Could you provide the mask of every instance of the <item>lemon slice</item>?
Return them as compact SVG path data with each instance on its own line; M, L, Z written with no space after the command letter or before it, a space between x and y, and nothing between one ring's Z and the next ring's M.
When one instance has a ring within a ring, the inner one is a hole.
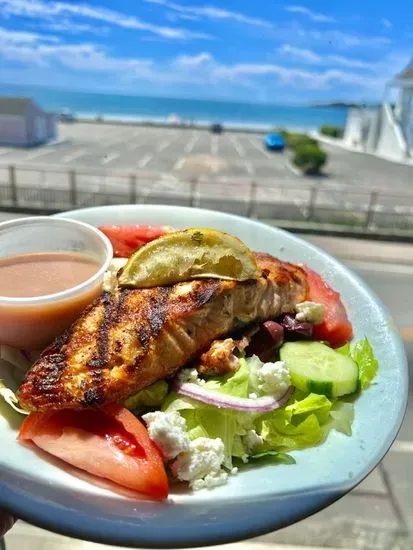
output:
M120 286L140 288L168 285L197 278L217 278L241 281L257 278L260 273L252 251L238 238L223 232L211 229L194 228L167 234L147 244L132 254L127 263L119 274L119 282Z

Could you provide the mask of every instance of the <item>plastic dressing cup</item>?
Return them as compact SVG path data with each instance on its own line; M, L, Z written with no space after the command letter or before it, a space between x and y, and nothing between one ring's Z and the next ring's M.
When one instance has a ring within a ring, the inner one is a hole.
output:
M96 228L80 221L42 216L12 220L0 224L0 343L21 349L32 350L42 349L53 341L54 337L63 333L76 319L85 307L93 301L102 291L103 277L113 257L113 250L109 239ZM54 290L47 293L47 287ZM66 281L75 281L70 284Z

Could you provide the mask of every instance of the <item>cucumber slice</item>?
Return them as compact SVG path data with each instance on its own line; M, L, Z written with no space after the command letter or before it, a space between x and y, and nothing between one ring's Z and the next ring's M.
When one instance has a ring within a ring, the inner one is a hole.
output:
M285 361L290 371L292 385L303 391L323 394L329 397L337 397L353 393L357 390L359 373L357 364L349 357L339 353L322 343L301 341L286 343L280 348L280 359Z

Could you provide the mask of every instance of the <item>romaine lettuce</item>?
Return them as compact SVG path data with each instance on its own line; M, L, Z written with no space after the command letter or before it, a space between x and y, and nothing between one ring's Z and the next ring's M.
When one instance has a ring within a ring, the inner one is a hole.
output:
M240 365L238 370L234 373L230 373L226 375L209 378L205 384L204 387L208 389L221 392L230 395L243 398L247 398L248 396L250 372L248 362L244 359L240 359Z
M357 364L359 368L359 386L361 390L365 389L369 386L376 375L378 368L378 362L375 357L373 349L367 338L364 339L357 342L352 346L348 343L335 351L337 351L352 358Z
M378 367L378 362L374 355L374 352L367 338L358 342L352 347L350 354L353 360L358 364L359 370L359 380L361 389L366 389L370 384L376 375Z
M224 442L225 450L225 460L224 465L228 468L232 468L232 457L241 457L247 453L241 438L253 427L254 414L219 408L201 403L193 399L181 396L175 392L170 392L167 397L162 407L162 411L178 411L186 420L189 436L192 440L200 437L219 438ZM241 359L238 371L224 376L209 378L203 387L212 390L243 398L248 397L249 375L249 369L246 361Z
M332 429L351 436L351 427L354 416L353 404L344 401L328 399L326 396L313 393L309 394L296 390L286 407L262 414L256 413L240 412L229 409L218 408L180 395L173 391L168 394L162 407L162 411L177 411L185 418L190 438L194 439L198 437L220 438L225 444L225 467L232 468L232 458L243 458L248 454L251 459L258 460L266 458L274 463L291 463L294 459L285 453L290 451L314 446L324 441ZM240 367L238 371L224 376L210 378L203 384L204 388L222 392L233 396L247 398L251 390L256 364L251 364L259 358L249 358L240 360ZM248 449L244 438L250 430L255 430L264 440L262 445L252 451ZM358 354L368 354L369 347L356 348ZM345 354L350 353L350 347L339 350Z
M264 450L283 451L288 451L305 448L316 445L322 441L324 434L321 425L327 422L332 405L331 401L326 396L315 394L310 394L304 397L301 392L296 392L291 401L285 408L273 411L264 415L257 421L258 425L258 432L264 440Z
M169 389L167 382L164 380L159 380L128 398L124 403L125 407L132 411L142 407L160 407L164 401Z
M330 422L326 424L327 431L334 429L348 436L352 436L352 425L354 418L354 405L349 402L338 401L334 403L332 408L330 412Z

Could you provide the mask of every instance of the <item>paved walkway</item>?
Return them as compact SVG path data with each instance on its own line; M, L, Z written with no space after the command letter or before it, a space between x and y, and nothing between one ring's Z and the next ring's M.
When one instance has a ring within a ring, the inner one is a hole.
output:
M373 152L365 152L361 146L353 146L345 143L343 139L337 138L332 138L315 131L310 134L319 141L326 145L330 145L336 148L344 150L350 153L354 153L377 159L380 161L390 162L395 164L408 166L413 167L413 159L411 158L400 159L392 156L386 156L377 154Z

